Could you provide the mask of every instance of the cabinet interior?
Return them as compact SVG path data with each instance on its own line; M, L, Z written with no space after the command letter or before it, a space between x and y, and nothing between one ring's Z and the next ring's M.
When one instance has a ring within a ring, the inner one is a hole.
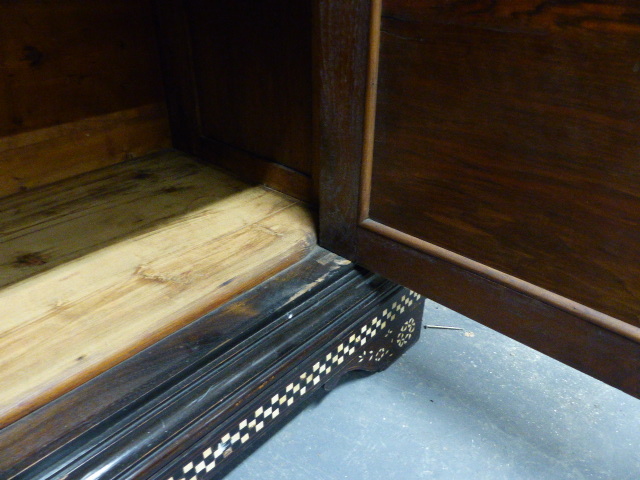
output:
M0 28L0 294L3 316L0 332L0 429L88 380L304 257L315 242L314 224L307 208L298 200L260 185L269 173L258 160L238 164L221 152L200 159L199 152L174 150L166 95L172 88L163 71L157 12L152 0L104 0L47 2L25 0L0 3L0 19L12 18ZM215 99L206 104L212 127L233 138L220 141L241 152L256 150L255 159L276 156L308 176L311 168L307 150L285 148L278 141L278 120L268 127L249 122L248 130L238 129L253 110L249 103L230 112L236 92L222 93L218 82ZM279 105L272 104L260 114L274 114ZM254 130L264 128L267 136L251 136ZM215 163L234 171L232 176L211 164ZM228 30L219 41L225 43L234 32ZM228 74L238 75L238 61ZM254 145L236 143L257 139Z

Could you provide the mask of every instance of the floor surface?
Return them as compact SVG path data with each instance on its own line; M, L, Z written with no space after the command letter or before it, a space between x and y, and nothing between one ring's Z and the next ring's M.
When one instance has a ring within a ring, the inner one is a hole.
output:
M433 479L455 480L588 479L640 480L640 401L432 302L428 302L425 311L425 324L458 327L462 330L424 329L420 342L386 371L375 375L354 374L334 390L308 407L226 477L227 480L244 480Z

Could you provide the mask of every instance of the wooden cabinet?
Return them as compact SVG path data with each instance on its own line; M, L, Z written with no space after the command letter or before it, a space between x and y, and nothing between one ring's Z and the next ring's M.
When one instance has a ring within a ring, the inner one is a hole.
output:
M323 387L331 388L346 371L383 369L419 339L422 294L630 393L640 396L640 205L639 192L640 8L629 2L457 2L398 0L164 0L39 2L22 0L0 3L0 297L4 315L0 329L0 470L2 478L197 479L220 477Z
M317 245L317 164L313 161L312 2L284 1L119 1L101 0L48 2L23 0L0 3L0 476L4 479L215 478L223 475L322 389L330 389L348 370L382 370L419 339L423 301L419 294L370 272Z

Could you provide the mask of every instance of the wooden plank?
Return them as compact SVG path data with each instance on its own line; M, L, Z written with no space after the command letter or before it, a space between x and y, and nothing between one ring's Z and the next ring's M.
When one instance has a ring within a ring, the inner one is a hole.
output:
M147 230L174 217L211 204L220 199L246 189L247 185L178 152L166 152L91 173L34 191L5 199L0 202L0 287L16 282L91 252L135 233Z
M475 11L467 5L430 1L384 0L383 7L370 216L375 221L638 327L640 322L640 173L637 166L640 153L640 98L636 54L640 40L640 7L630 2L580 2L570 5L535 1L499 2Z
M149 227L158 212L150 214L145 229L137 233L128 231L127 237L107 245L101 235L90 238L92 252L0 290L4 316L0 333L0 426L7 424L100 373L301 258L314 242L313 223L307 211L288 198L260 187L238 188L239 182L211 170L199 187L203 194L222 185L209 204L183 204L184 211ZM63 243L66 238L83 237L91 217L120 218L123 223L135 222L135 216L120 215L127 206L143 200L139 192L124 188L125 199L111 207L98 204L88 217L74 213L73 206L65 206L71 220L69 230L60 229L61 217L41 222L33 232L38 234L48 228L52 228L51 244ZM171 187L161 182L145 200L152 212L173 201ZM84 250L75 240L69 249L72 253ZM83 200L77 199L77 206L84 210ZM119 189L117 176L112 188ZM212 174L219 182L210 182ZM27 232L24 227L13 231Z
M42 186L96 169L141 156L170 147L170 138L166 108L163 104L157 103L120 111L102 116L88 118L35 131L0 138L0 197Z

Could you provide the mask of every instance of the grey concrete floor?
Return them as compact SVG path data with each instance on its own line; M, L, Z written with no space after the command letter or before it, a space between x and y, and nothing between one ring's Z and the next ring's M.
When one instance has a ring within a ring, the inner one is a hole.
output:
M310 405L251 456L228 475L226 480L379 479L513 480L526 479L593 479L640 480L640 401L432 302L427 303L424 323L462 327L464 331L424 329L421 341L386 371L372 375L354 374L332 392Z

